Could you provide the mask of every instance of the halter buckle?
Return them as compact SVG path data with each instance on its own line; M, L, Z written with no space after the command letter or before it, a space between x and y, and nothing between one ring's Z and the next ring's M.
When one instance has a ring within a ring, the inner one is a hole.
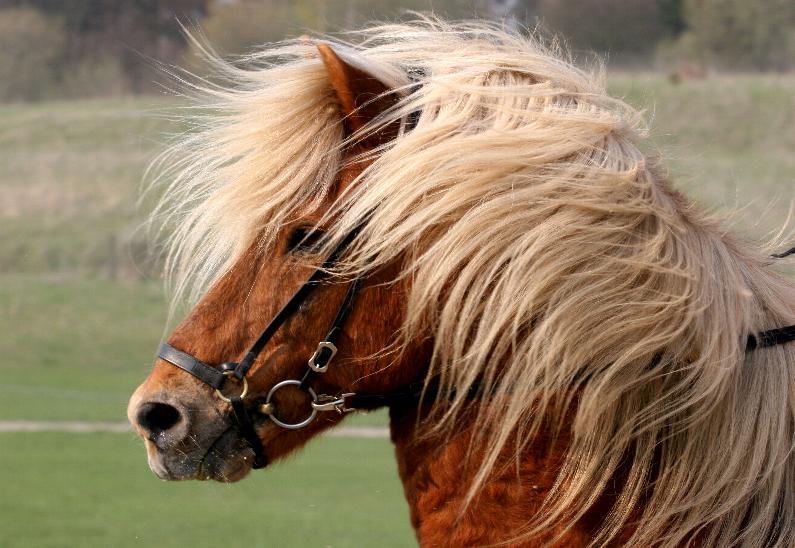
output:
M308 361L309 368L318 373L324 373L327 369L331 361L337 352L337 347L331 342L327 341L323 341L319 343L317 348ZM331 353L324 363L318 365L317 361L321 353L324 349L328 349Z
M311 404L314 410L319 412L334 411L340 414L356 411L356 409L348 406L347 398L354 396L356 393L344 393L337 397L324 394L318 396L317 401L313 401Z

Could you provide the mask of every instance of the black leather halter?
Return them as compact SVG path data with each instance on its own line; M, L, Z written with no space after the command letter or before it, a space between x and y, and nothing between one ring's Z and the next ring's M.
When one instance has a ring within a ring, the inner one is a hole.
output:
M390 405L419 397L423 389L422 383L409 385L398 391L384 394L367 394L345 393L333 396L323 394L317 395L310 385L315 376L325 372L337 351L336 341L352 308L363 279L360 275L351 281L340 306L324 337L307 363L308 368L301 379L283 380L272 387L268 393L264 404L258 406L255 411L269 417L271 421L283 428L294 429L303 428L312 422L319 411L334 411L341 413ZM239 362L226 362L217 367L208 364L166 343L160 346L157 356L185 371L216 390L217 395L226 402L230 403L241 434L255 453L253 468L262 468L268 463L261 440L257 434L249 411L243 401L248 392L246 374L275 333L299 308L322 282L329 276L328 272L337 262L340 256L358 233L358 228L345 237L275 316ZM311 396L311 412L305 419L297 423L287 423L277 417L273 397L276 392L287 386L294 386ZM749 352L795 341L795 325L761 332L748 336L745 351ZM220 391L231 376L244 384L240 395L227 397ZM794 249L773 257L783 257L795 253ZM480 391L476 387L471 391L474 397L478 397Z
M210 365L187 353L165 343L160 346L157 356L187 372L216 390L219 397L230 403L241 433L255 452L254 468L264 467L267 462L260 439L254 428L250 413L243 401L248 392L247 373L274 334L298 309L327 277L329 269L335 265L344 249L355 238L357 231L353 231L332 251L322 264L294 294L269 323L239 362L226 362L217 367ZM336 342L362 283L362 277L357 277L350 283L342 302L325 336L319 343L315 352L308 360L308 369L300 380L288 380L280 382L271 389L264 404L259 407L260 412L269 416L273 422L285 428L301 428L313 420L319 410L349 411L347 398L352 395L345 395L338 397L318 396L308 384L316 375L325 372L337 351ZM292 385L296 386L310 395L312 399L312 411L307 419L298 423L286 423L276 417L272 398L278 389ZM242 382L244 387L238 396L226 397L221 391L230 376Z

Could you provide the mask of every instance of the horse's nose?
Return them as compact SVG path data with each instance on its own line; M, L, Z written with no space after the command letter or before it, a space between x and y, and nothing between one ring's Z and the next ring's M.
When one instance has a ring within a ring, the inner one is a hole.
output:
M178 408L167 403L151 401L149 402L141 403L135 415L135 419L138 427L142 430L145 436L161 448L174 442L180 441L181 437L176 432L183 429L177 427L185 422L185 418Z

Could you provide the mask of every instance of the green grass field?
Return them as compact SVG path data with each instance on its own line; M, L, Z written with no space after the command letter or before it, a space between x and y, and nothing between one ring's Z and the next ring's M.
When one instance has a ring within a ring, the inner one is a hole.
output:
M154 283L126 283L97 279L12 275L0 277L0 301L5 312L0 318L0 345L7 360L3 364L3 377L0 383L0 419L120 421L124 419L128 395L146 375L151 365L153 351L163 332L165 314L160 286Z
M129 434L92 434L74 435L62 434L1 434L0 466L4 494L0 498L0 545L5 548L104 547L218 547L222 546L317 547L411 546L415 544L401 487L397 479L392 450L386 440L322 439L313 443L307 452L231 486L208 482L165 483L155 478L145 466L142 443Z
M145 98L0 106L0 419L123 421L128 395L146 375L164 328L167 301L142 251L143 233L138 229L147 206L137 207L142 173L165 140L162 134L180 129L166 118L175 105L162 100ZM414 542L389 443L385 440L320 439L295 458L230 487L204 483L166 484L156 480L147 467L142 444L129 434L0 434L0 546L216 546L220 544L286 546L405 546ZM613 92L646 111L652 120L652 149L659 147L677 185L707 207L721 211L737 209L733 226L753 240L783 225L795 190L795 77L721 77L674 86L659 76L621 76L613 80ZM385 424L384 413L353 420L361 424Z

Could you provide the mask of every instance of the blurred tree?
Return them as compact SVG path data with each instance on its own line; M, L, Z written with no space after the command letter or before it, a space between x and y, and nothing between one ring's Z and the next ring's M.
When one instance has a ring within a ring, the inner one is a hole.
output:
M58 77L58 67L67 37L60 21L45 17L42 13L35 9L27 7L0 9L0 100L22 100L39 99L50 93Z
M254 46L284 38L288 17L289 7L287 2L276 0L250 0L242 2L219 1L209 3L207 16L200 22L201 28L209 43L222 54L242 54L251 50Z
M35 8L54 19L62 22L67 39L64 45L64 61L74 66L94 60L116 59L120 65L130 91L139 92L149 88L154 75L145 58L149 58L164 62L175 62L184 48L184 42L177 19L196 20L205 15L207 0L0 0L0 7L25 6Z
M242 54L261 44L301 35L336 31L354 28L364 23L376 20L392 20L405 17L408 10L430 10L432 0L403 0L398 5L388 0L212 0L207 5L207 15L201 22L201 27L208 41L223 53ZM436 12L452 17L473 16L475 12L470 3L453 0L444 0L432 4L437 8ZM467 4L467 9L461 9L461 4Z
M647 62L656 50L658 60L678 66L711 64L724 68L761 70L795 68L795 0L400 0L171 0L0 0L0 64L3 94L7 97L41 97L56 87L69 96L149 91L160 76L155 63L185 65L186 42L178 21L201 28L210 43L223 54L242 54L261 44L306 34L346 30L374 20L397 20L408 17L407 10L428 11L453 19L480 17L502 20L509 26L541 24L566 39L575 50L607 54L613 64Z
M726 69L759 70L792 68L795 64L791 56L795 53L790 46L795 27L795 2L791 0L685 0L684 13L688 31L684 39L692 48L691 54L709 63Z
M675 36L680 34L685 30L686 26L684 18L684 9L683 0L658 0L661 23L671 35Z
M515 19L517 15L517 10L523 7L521 0L481 0L479 8L493 19L502 20Z
M628 60L635 58L645 58L655 47L657 43L668 31L663 17L665 4L671 3L657 0L590 0L586 2L581 0L539 0L537 7L537 14L544 25L554 32L562 34L575 50L589 50L601 54L608 54L611 59Z

